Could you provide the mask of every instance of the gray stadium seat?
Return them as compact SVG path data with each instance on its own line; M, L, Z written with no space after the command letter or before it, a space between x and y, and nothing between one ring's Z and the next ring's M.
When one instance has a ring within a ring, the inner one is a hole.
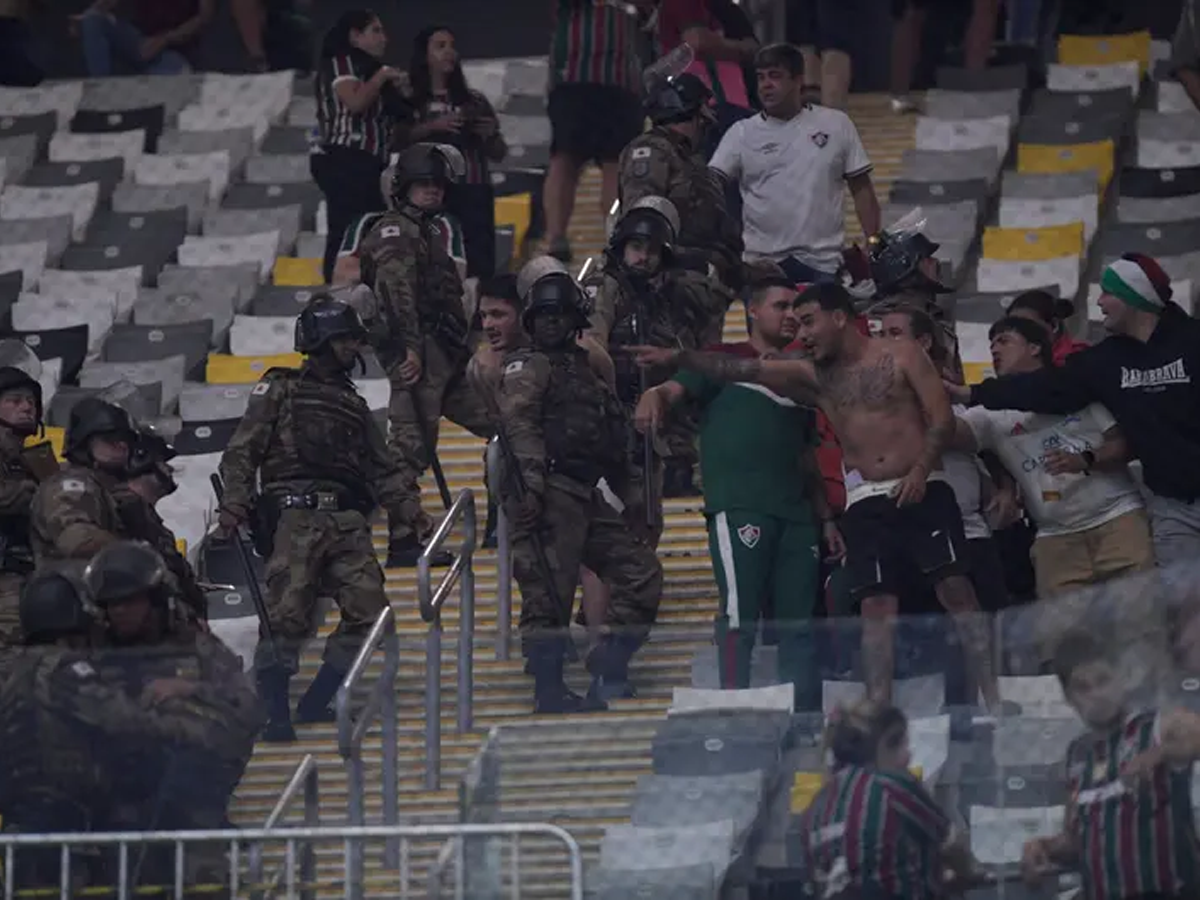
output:
M54 359L62 359L61 381L65 382L74 381L86 355L89 343L86 325L78 325L60 329L43 329L23 332L19 330L13 330L12 336L21 340L43 361Z
M1120 223L1145 224L1200 220L1200 193L1182 196L1165 198L1149 198L1122 196L1117 200L1117 218Z
M256 385L213 385L189 382L184 385L180 396L179 413L185 424L202 424L207 422L227 420L237 421L244 414L251 392Z
M992 323L1005 315L1008 307L1020 292L1010 292L1006 293L978 294L957 297L955 303L955 318L961 321ZM1057 297L1060 293L1058 285L1050 285L1040 289Z
M165 115L164 105L156 104L139 108L82 109L77 112L71 122L71 131L82 133L96 133L125 132L138 129L145 130L145 142L144 149L146 153L156 153L158 140L164 129Z
M1073 92L1107 90L1124 88L1132 93L1137 90L1140 80L1139 66L1136 62L1131 61L1102 65L1065 65L1052 63L1046 66L1046 86L1050 91Z
M889 203L885 205L882 215L885 228L896 223L902 217L920 208L926 221L923 231L931 240L941 243L975 238L978 230L980 211L979 205L973 201L964 201L959 203L934 205L904 204Z
M259 152L265 155L277 155L308 154L310 147L310 139L311 129L303 126L275 126L269 131L260 148Z
M1003 174L1001 185L1001 196L1007 198L1036 199L1051 199L1076 197L1088 194L1099 194L1099 178L1093 171L1049 174L1008 171Z
M1114 117L1129 117L1133 110L1133 98L1127 90L1121 89L1081 92L1062 92L1043 89L1034 92L1028 112L1029 116L1075 120Z
M70 411L79 400L89 396L95 396L103 391L99 388L84 388L61 384L51 401L47 414L47 426L65 428L69 421ZM162 385L157 383L135 385L137 397L132 400L128 397L122 398L122 406L140 421L157 416L162 405Z
M46 267L48 248L46 241L35 240L18 244L0 244L0 271L21 271L24 285L29 289L35 288L41 279Z
M325 246L325 236L313 232L301 231L297 237L295 256L299 258L315 259L323 257Z
M262 287L251 302L250 310L254 316L290 316L295 317L312 298L317 293L310 288L303 288L267 285Z
M106 339L101 354L103 360L109 362L138 362L155 360L180 355L185 358L185 378L202 378L213 332L213 321L207 320L198 322L161 326L151 326L128 324L116 324Z
M72 246L62 257L61 268L70 271L101 271L109 269L124 269L139 266L143 269L143 284L153 285L158 273L167 262L174 257L176 250L175 246L166 241L115 241L102 244L81 244Z
M280 184L236 184L230 187L222 202L222 206L227 209L262 209L299 204L303 210L302 219L302 228L309 230L314 229L316 212L322 200L320 189L312 181L308 183Z
M203 456L219 454L223 451L238 426L240 419L240 415L236 418L208 421L185 422L175 437L175 447L180 456Z
M42 163L34 166L26 173L23 183L30 186L52 187L94 183L99 184L99 198L101 204L107 204L124 176L124 160L120 158L78 162Z
M551 139L550 122L545 112L530 116L498 114L500 130L509 144L522 146L527 148L549 147Z
M1098 249L1106 258L1130 252L1140 252L1157 258L1182 255L1200 248L1200 220L1180 221L1149 225L1119 223L1108 226L1098 237Z
M1058 719L1011 717L1000 720L995 727L992 750L996 764L1002 766L1035 766L1062 759L1071 741L1083 732L1084 727L1078 719Z
M970 119L940 119L924 115L918 117L916 125L915 145L918 150L941 152L988 148L993 150L999 160L1005 156L1011 143L1013 120L1006 116Z
M1002 769L993 776L976 779L965 775L960 790L960 806L968 823L972 851L983 864L1005 868L1019 863L1024 843L1033 837L1053 835L1061 829L1063 809L1066 799L1065 785L1059 765L1045 765L1031 768Z
M190 73L171 76L156 75L124 76L102 79L90 79L85 84L80 109L105 111L116 110L134 110L161 106L167 118L173 119L187 105L199 97L204 75Z
M159 284L183 292L205 293L211 291L226 290L232 286L235 308L240 312L247 306L259 287L259 275L257 263L242 263L225 265L200 267L170 265L166 267L160 275Z
M210 209L203 219L203 232L204 236L227 237L253 234L271 231L279 231L280 255L289 255L300 232L301 208L298 204L268 209L244 210L222 209Z
M229 337L230 352L237 356L257 356L289 353L294 351L295 318L291 316L269 317L245 315L237 315L234 320Z
M991 67L981 70L971 70L949 67L939 67L936 74L936 87L943 90L965 92L989 92L1018 90L1023 91L1028 86L1030 74L1028 66L1021 64Z
M1182 196L1200 193L1200 166L1176 169L1154 169L1131 167L1122 169L1119 177L1121 195L1148 198Z
M312 179L309 153L299 154L251 156L246 162L245 181L251 184L273 184L310 183Z
M7 220L0 224L0 244L20 244L44 241L47 247L46 257L48 265L55 265L70 244L72 239L73 223L70 214L43 218Z
M611 871L671 870L707 864L712 866L716 883L720 885L730 864L733 838L733 822L725 821L689 827L651 828L621 825L607 827L600 847L600 869Z
M649 775L639 778L630 815L631 824L637 826L668 827L719 821L728 819L734 823L734 848L740 852L761 812L764 796L765 779L763 773L751 771L722 776L685 778L657 775Z
M1138 115L1136 136L1139 140L1143 139L1170 142L1193 142L1200 141L1200 115L1190 114L1173 114L1150 111L1143 111Z
M58 127L58 115L51 110L43 113L17 116L0 116L0 139L22 136L33 136L36 140L36 155L39 159L44 155L51 139Z
M906 150L903 155L898 180L925 182L965 181L983 178L991 185L999 173L1001 162L992 148L972 150L940 152L936 151Z
M963 119L986 118L1001 115L1007 116L1015 122L1020 114L1021 90L1007 90L984 92L963 92L934 89L927 92L924 105L925 113L931 116L948 119Z
M718 900L719 891L713 866L705 862L692 866L679 866L661 870L612 870L599 868L589 875L589 896L595 900L674 900Z
M135 385L160 383L162 387L162 405L159 413L167 414L174 410L183 384L187 361L181 354L158 360L134 363L98 362L88 361L80 371L79 382L81 387L105 388L119 381L127 381Z
M206 285L193 290L180 289L174 286L162 287L142 291L133 309L132 318L136 325L159 327L205 321L212 323L214 350L222 346L233 320L234 308L233 287L229 285L220 286Z
M162 186L137 185L124 181L114 191L112 205L115 211L125 213L141 213L168 210L183 207L188 210L188 231L193 234L198 231L203 214L208 205L209 186L207 182L199 181L193 183Z
M1069 145L1098 142L1104 140L1118 140L1127 126L1127 118L1120 116L1113 117L1069 120L1048 115L1035 117L1023 116L1018 129L1018 140L1022 143L1041 145Z
M90 244L104 244L109 242L122 243L147 240L177 245L183 241L186 235L188 223L188 210L182 206L174 209L143 213L128 213L110 212L101 214L93 220L88 237Z
M779 714L743 713L697 714L668 717L651 745L654 774L680 777L702 777L761 771L771 778L780 765L782 739Z
M18 184L34 164L39 155L39 138L33 134L27 134L0 139L0 157L3 161L5 184Z
M160 139L158 153L163 154L190 154L209 153L223 150L229 154L231 173L240 171L254 150L254 134L251 128L224 131L167 131Z
M888 197L891 202L918 205L951 204L966 201L973 201L982 205L990 197L990 186L987 178L960 180L930 181L917 181L900 178L893 182Z

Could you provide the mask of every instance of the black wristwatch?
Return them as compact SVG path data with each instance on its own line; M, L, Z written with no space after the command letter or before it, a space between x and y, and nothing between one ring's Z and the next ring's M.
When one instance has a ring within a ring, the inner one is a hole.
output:
M1090 475L1091 471L1095 464L1096 460L1096 455L1092 450L1088 449L1081 452L1080 454L1085 466L1083 474Z

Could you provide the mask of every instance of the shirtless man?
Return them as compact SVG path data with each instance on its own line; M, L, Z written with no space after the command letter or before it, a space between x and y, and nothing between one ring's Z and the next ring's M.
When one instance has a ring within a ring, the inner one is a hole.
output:
M962 520L952 489L943 479L941 455L955 428L950 402L936 369L916 342L870 340L855 327L852 297L839 284L818 284L807 289L797 301L798 337L807 358L758 359L647 347L634 348L639 363L692 369L720 381L760 383L797 401L822 408L842 445L848 497L841 528L847 550L845 563L851 596L861 603L863 622L863 673L870 699L889 703L894 673L894 631L905 567L917 566L955 621L977 684L989 709L999 709L999 694L992 660L990 632L969 579Z

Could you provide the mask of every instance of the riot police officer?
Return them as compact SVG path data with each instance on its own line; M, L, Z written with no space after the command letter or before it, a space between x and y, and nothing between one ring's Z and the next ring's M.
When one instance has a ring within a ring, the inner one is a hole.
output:
M371 340L391 382L389 447L402 474L406 494L398 510L389 511L389 566L415 566L422 551L421 542L434 527L421 506L418 479L431 463L436 450L439 422L442 415L481 437L490 438L493 429L485 405L466 380L468 322L463 305L463 287L456 265L445 249L434 220L441 209L446 188L463 177L463 159L455 148L438 144L417 144L406 150L397 164L392 185L393 209L378 219L362 246L363 282L374 289L378 313L370 324ZM440 555L439 564L449 564L449 555Z
M127 410L96 397L85 397L72 408L64 441L64 454L68 464L59 472L40 484L32 505L32 542L38 567L68 560L85 561L113 540L127 536L114 493L126 473L130 449L137 437L137 429Z
M642 391L670 377L670 371L646 373L634 364L631 358L613 350L638 344L696 349L708 343L714 320L720 322L719 312L711 306L713 294L706 279L679 267L675 242L681 226L675 206L662 196L645 196L625 212L615 228L606 251L604 268L584 283L593 307L585 337L609 351L613 358L617 395L630 412L635 408ZM661 497L695 495L692 472L697 459L695 422L689 419L687 410L678 410L661 433L667 465L661 473L657 456L649 460L655 543L662 528Z
M681 221L676 250L689 266L712 267L718 281L735 292L741 285L741 261L743 246L740 225L727 208L723 176L708 167L702 152L704 130L715 120L709 105L713 93L694 75L685 74L669 80L660 78L651 88L645 106L653 128L631 141L620 157L620 200L625 212L647 196L665 197L675 205Z
M597 486L602 477L624 502L631 522L641 517L641 494L629 456L629 421L615 396L590 368L586 350L577 345L577 336L587 323L586 300L579 286L557 260L545 257L531 261L521 273L519 290L524 300L523 321L532 345L507 353L497 403L508 472L504 502L514 524L513 563L522 597L520 622L523 650L535 682L535 713L558 713L600 708L610 699L632 696L628 664L655 620L662 588L662 569L653 551L604 499ZM594 571L612 590L604 636L587 660L593 681L586 700L568 690L563 680L564 650L581 563Z
M207 618L207 601L204 591L198 586L195 574L190 564L178 548L176 537L157 512L156 503L175 492L178 488L170 462L177 454L173 446L160 434L150 427L144 427L138 432L130 453L125 481L115 492L126 534L132 538L147 542L161 557L175 581L182 607L179 611L186 621L204 629Z
M34 557L29 538L31 506L38 482L38 476L31 467L24 450L25 439L38 431L42 418L42 392L39 382L22 369L15 366L0 367L0 647L20 642L19 603L22 586L33 569Z
M387 452L381 432L350 377L366 335L362 321L352 308L323 294L314 298L296 320L295 349L309 356L300 369L274 368L252 390L248 408L219 463L226 490L219 511L220 527L227 532L254 517L260 552L266 560L268 630L262 632L255 658L259 687L270 718L264 737L277 741L294 740L288 697L289 682L298 669L301 646L314 632L318 596L332 596L340 609L340 624L325 644L323 665L296 709L299 722L332 721L331 701L377 616L387 604L383 574L375 555L368 517L380 502L390 515L407 496L400 471ZM262 482L261 497L255 498L256 479Z

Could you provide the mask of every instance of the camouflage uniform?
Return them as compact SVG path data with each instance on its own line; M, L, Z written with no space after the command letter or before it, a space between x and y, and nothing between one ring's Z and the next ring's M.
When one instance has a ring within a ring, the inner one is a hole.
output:
M629 659L644 640L656 617L662 589L662 569L652 549L638 537L596 489L601 476L628 497L631 510L637 507L636 480L628 458L628 420L614 395L590 368L586 351L571 343L557 350L519 349L507 354L498 399L500 420L529 494L540 497L542 512L538 527L556 590L546 585L531 535L517 524L513 536L513 566L522 596L520 623L524 649L541 692L562 688L563 637L568 631L580 565L586 565L611 587L606 636L589 659L589 668L597 678L625 679ZM514 521L519 523L519 498L509 491L504 495ZM527 310L526 315L538 313L536 305Z
M59 565L71 561L81 562L87 560L109 543L127 536L115 493L120 481L111 473L72 463L39 486L31 508L31 539L38 567Z
M333 596L342 618L325 646L324 659L343 673L348 669L380 611L387 605L383 574L375 554L368 517L377 504L372 485L377 485L384 508L394 509L404 496L404 485L394 463L389 460L382 435L348 375L323 376L308 362L300 369L271 369L254 389L246 412L221 459L220 472L226 486L223 506L245 522L254 507L255 475L261 473L263 500L278 517L266 566L267 608L282 667L291 675L298 671L301 644L314 633L318 596ZM271 667L270 648L260 641L255 663L261 669ZM327 508L304 508L328 496Z
M371 341L391 381L389 446L404 481L404 501L389 522L391 544L411 547L432 530L432 522L421 506L418 480L431 463L429 452L437 446L439 421L442 415L477 435L488 439L494 431L486 407L464 378L468 355L468 322L463 306L463 286L456 266L436 231L435 217L407 202L406 168L402 160L396 178L398 209L382 216L362 243L364 283L373 286L378 308L377 318L370 323ZM412 388L405 386L398 371L408 351L415 351L423 363L420 381ZM415 564L415 553L407 563Z
M20 643L21 638L18 609L20 593L26 579L33 569L33 552L29 542L31 504L37 488L37 481L20 454L20 437L0 425L0 647Z

